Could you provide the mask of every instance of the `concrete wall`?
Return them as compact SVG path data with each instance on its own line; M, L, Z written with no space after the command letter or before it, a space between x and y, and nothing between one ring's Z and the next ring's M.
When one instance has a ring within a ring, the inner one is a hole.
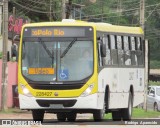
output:
M12 91L14 85L17 85L18 79L18 73L17 75L18 71L18 67L17 62L8 62L7 67L8 65L8 95L7 93L8 98L7 103L8 107L12 107L13 105L13 91L15 91L15 89Z
M13 107L14 103L13 105L14 102L13 99L13 92L12 90L14 85L17 85L18 78L17 80L18 76L17 78L18 74L17 76L18 70L17 62L9 62L7 63L8 71L8 78L7 82L8 80L7 91L7 106L9 107ZM0 82L1 84L2 79L1 81L2 77L2 60L0 60ZM2 85L0 84L0 95L1 97L1 93ZM0 105L1 107L1 103L0 101Z
M2 81L2 60L0 60L0 99L2 95L2 83L1 85ZM1 106L1 98L0 100L0 108Z

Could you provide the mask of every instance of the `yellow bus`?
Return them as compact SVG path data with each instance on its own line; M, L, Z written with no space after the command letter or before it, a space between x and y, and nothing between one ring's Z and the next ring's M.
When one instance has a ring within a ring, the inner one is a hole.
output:
M22 29L19 48L18 75L18 85L20 108L30 110L32 111L33 119L43 121L45 112L49 112L57 114L57 121L75 121L77 113L92 113L95 121L99 121L103 119L105 113L112 113L113 120L131 120L132 108L143 102L144 96L144 53L145 53L143 32L140 27L135 27L117 26L105 23L98 23L86 22L71 20L64 20L61 22L56 22L34 23L24 25Z

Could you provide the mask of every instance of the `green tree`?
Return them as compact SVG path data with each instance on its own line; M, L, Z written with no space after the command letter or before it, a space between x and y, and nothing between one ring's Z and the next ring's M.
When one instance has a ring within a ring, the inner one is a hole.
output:
M82 20L89 20L94 19L94 21L102 21L108 23L119 25L134 26L139 26L140 14L140 0L96 0L96 2L91 4L90 0L72 0L73 3L82 4L86 6L82 8ZM12 7L15 6L17 10L17 15L20 16L27 16L33 21L31 22L49 21L51 17L51 21L61 20L61 0L10 0L9 3L10 12L12 12ZM159 0L145 0L145 39L149 39L150 45L150 54L151 66L158 65L160 69L159 63L160 59L160 51L159 53L160 45L160 13L160 5ZM76 12L76 19L79 19L79 12L76 10L71 10Z

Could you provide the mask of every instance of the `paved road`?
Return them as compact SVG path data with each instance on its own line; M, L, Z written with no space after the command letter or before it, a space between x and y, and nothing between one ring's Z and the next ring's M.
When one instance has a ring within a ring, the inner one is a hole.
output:
M133 120L130 122L124 122L118 121L114 122L111 120L105 120L101 122L93 122L95 121L91 120L92 116L92 114L78 114L78 118L77 118L76 122L58 122L56 119L56 115L54 114L46 113L44 119L44 123L41 124L43 125L37 125L23 126L23 128L27 127L32 128L124 128L122 127L127 128L160 128L160 125L137 125L141 120ZM0 119L9 119L7 120L11 119L14 120L19 119L17 120L26 119L32 119L32 116L30 111L25 111L15 110L15 113L13 110L13 113L9 114L0 114ZM157 122L159 121L160 123L160 120L156 120L155 119L151 120L142 120L143 123L144 122L149 122L154 123L153 121ZM15 125L11 128L22 128L22 126L17 126ZM12 126L0 126L0 128L2 127L3 128L9 127L9 128ZM3 120L0 120L1 121Z

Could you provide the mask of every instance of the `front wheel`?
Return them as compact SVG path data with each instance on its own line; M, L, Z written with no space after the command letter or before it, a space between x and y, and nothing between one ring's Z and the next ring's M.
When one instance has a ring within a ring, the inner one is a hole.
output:
M77 114L74 112L71 112L67 113L67 120L70 122L74 122L76 119Z
M99 121L103 120L104 116L104 114L103 110L96 110L93 114L94 121Z
M34 121L39 121L43 122L44 114L44 110L32 110L32 116Z
M62 113L57 113L57 120L63 122L65 121L67 116L66 117L66 113L64 113L60 112Z
M104 101L103 109L97 110L95 110L95 112L93 114L94 121L102 121L104 117L105 113L105 107L106 109L105 103Z

